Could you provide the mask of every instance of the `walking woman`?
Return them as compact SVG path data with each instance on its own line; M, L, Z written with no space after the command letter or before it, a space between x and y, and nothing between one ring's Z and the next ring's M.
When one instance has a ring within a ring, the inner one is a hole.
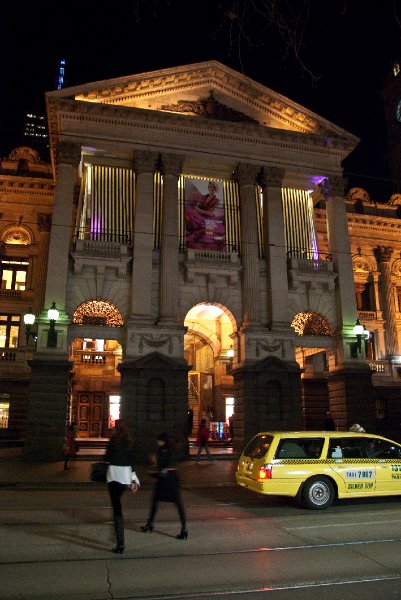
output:
M186 517L181 495L180 483L168 435L162 432L157 439L158 448L156 454L157 471L156 476L156 483L154 488L152 502L149 517L146 524L140 528L142 531L152 533L154 526L154 520L158 507L158 502L174 502L177 507L181 524L181 532L175 537L178 539L187 539L188 535L188 531L186 525Z
M109 464L107 470L106 478L113 511L114 524L116 539L116 545L111 552L122 554L125 548L124 531L124 520L122 512L121 498L124 492L129 489L136 492L139 487L139 481L135 473L134 458L134 446L132 437L130 432L122 420L120 419L115 421L115 428L112 436L109 441L105 457L105 462Z

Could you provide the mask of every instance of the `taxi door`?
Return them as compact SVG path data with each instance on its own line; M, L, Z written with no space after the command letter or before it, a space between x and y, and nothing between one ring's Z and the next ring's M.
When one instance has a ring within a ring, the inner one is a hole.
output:
M339 489L339 494L356 494L361 496L374 492L376 488L376 467L377 461L368 457L367 449L362 438L345 438L338 437L331 438L328 453L328 458L332 459L330 463L332 468L341 480L342 485Z
M376 491L379 493L397 493L401 494L401 446L389 440L381 438L369 438L367 441L370 455L375 457L376 465Z

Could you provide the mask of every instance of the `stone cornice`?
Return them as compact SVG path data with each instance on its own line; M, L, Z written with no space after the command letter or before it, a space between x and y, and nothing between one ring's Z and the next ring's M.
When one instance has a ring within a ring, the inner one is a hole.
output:
M257 131L260 136L265 132L270 136L301 141L312 140L316 145L324 146L328 153L333 149L342 149L346 148L350 150L355 147L355 143L345 138L329 138L325 135L308 131L293 131L285 129L280 129L252 123L217 120L212 121L204 117L151 110L140 108L100 104L71 100L59 100L51 102L51 116L58 111L72 113L79 113L81 121L84 114L101 117L102 121L107 117L113 120L122 120L126 126L128 121L139 121L161 123L168 123L174 126L184 126L209 129L225 130L229 131L233 129L239 132L249 133L253 137ZM55 131L50 127L50 134Z
M29 180L18 177L0 177L0 192L20 193L35 192L47 194L49 192L53 192L55 185L53 181L45 180Z
M367 228L371 231L383 231L383 229L387 229L392 230L392 233L395 233L394 229L398 235L401 230L401 219L395 219L379 217L375 215L359 215L347 213L347 217L348 225L351 229Z
M377 244L377 239L383 238L383 234L393 237L396 236L401 240L401 219L383 217L375 215L363 215L352 213L347 213L347 218L348 228L352 243L352 236L364 236L367 242L371 240L370 245ZM325 229L326 217L326 211L323 209L315 209L315 222L320 224L321 229Z
M83 135L88 135L88 143L93 143L96 139L96 131L90 132L91 124L95 129L99 120L102 131L102 140L106 144L105 133L115 133L119 142L128 143L135 139L132 129L158 132L158 136L162 141L167 133L178 134L182 137L196 136L198 146L201 139L213 138L237 145L248 144L255 146L265 146L298 152L307 152L323 156L328 161L335 161L338 166L354 147L346 140L329 140L325 137L313 134L305 134L246 123L238 123L208 120L201 117L185 116L142 109L98 105L70 100L57 100L50 109L49 120L51 141L53 146L58 135L62 136L65 131L84 145ZM127 128L124 139L116 131ZM108 142L113 143L117 139L110 135Z

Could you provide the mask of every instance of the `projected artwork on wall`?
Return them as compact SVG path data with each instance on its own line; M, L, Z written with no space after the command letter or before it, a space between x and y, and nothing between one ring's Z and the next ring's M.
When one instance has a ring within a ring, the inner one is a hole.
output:
M221 251L225 250L226 240L224 207L224 193L222 183L211 180L207 180L191 178L185 178L185 228L186 244L187 248L191 248L217 251Z

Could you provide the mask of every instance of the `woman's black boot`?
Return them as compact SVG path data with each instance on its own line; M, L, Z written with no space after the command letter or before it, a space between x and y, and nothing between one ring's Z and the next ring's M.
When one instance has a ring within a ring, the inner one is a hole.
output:
M180 533L175 537L178 539L187 539L188 537L188 531L186 527L182 527Z
M147 532L152 533L153 529L154 528L152 523L148 522L143 526L141 526L141 530L144 532Z
M115 547L112 551L114 553L123 554L125 548L124 541L124 520L122 516L116 516L114 519L114 523L117 543Z

